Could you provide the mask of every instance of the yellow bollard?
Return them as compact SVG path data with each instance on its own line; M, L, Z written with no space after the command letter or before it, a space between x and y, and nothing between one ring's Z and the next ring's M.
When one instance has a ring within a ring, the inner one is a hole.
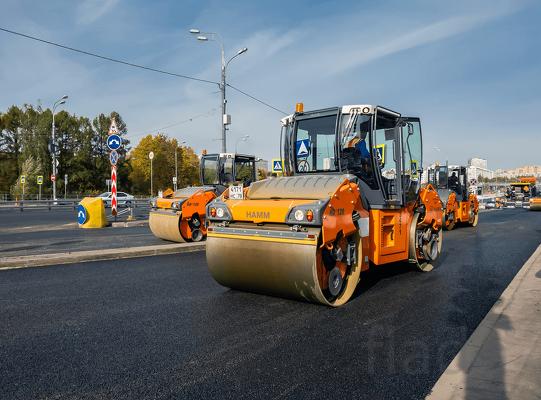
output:
M106 217L104 204L102 198L85 197L80 201L78 208L78 213L77 217L80 228L102 228L108 225L107 219Z

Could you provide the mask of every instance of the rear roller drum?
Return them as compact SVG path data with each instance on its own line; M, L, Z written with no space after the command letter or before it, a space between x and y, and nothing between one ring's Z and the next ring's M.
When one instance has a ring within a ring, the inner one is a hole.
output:
M449 231L453 229L454 229L456 222L454 212L452 212L448 214L446 212L445 217L444 229Z
M470 206L470 213L469 217L468 224L473 227L477 226L478 222L478 213L474 211L474 207L472 203Z
M437 260L441 253L442 247L442 238L443 240L442 230L435 231L431 226L418 226L417 222L419 218L419 214L416 214L412 222L410 230L409 262L415 264L417 268L424 272L430 272L433 268L433 263Z

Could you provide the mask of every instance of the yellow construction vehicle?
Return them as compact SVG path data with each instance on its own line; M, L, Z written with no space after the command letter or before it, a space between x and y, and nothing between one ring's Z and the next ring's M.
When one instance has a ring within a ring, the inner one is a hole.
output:
M200 166L200 178L202 186L185 187L174 192L169 189L160 197L154 200L149 215L149 226L154 235L162 239L177 242L192 241L196 242L204 239L207 233L205 221L206 217L206 205L224 192L228 185L240 183L247 186L256 179L255 162L254 156L229 153L221 153L219 154L206 154L201 157Z
M479 203L477 196L473 191L467 173L467 167L463 166L450 167L447 165L437 165L433 168L428 169L428 182L437 189L438 193L443 204L444 229L451 230L455 227L457 223L462 223L473 227L477 226L478 221Z
M243 190L241 199L230 197L232 187L207 206L208 235L206 255L209 269L215 280L226 287L260 293L305 300L332 306L341 306L350 299L360 279L360 273L370 267L406 260L427 272L440 254L442 245L442 223L441 202L433 186L421 187L422 157L421 125L418 118L403 117L398 113L379 106L355 105L305 112L300 102L295 113L282 120L282 145L286 176L260 181Z
M532 176L526 177L520 177L515 181L510 183L506 190L506 194L505 194L508 203L513 204L517 208L521 208L526 205L531 204L530 199L536 197L537 193L536 182L536 178Z

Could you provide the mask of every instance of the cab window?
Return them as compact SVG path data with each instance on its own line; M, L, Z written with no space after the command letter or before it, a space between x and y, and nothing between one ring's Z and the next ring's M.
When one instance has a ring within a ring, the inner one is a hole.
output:
M373 189L378 189L374 173L372 161L372 155L370 151L371 115L362 115L352 110L352 113L342 115L340 127L340 142L341 148L340 157L342 170L345 170L355 175L364 181Z
M420 120L412 118L406 118L402 125L402 140L403 162L402 171L403 169L403 180L402 184L405 195L406 203L415 201L420 186L422 169L422 150L421 133Z
M203 160L203 184L210 185L219 184L218 173L218 159L217 155L212 157L205 157Z
M396 201L400 200L399 194L400 192L398 179L399 169L395 160L399 159L395 154L396 148L399 148L399 137L400 131L396 125L396 118L387 118L382 116L378 116L375 129L373 153L375 158L374 162L378 166L382 180L384 194L387 200Z
M294 145L292 149L295 155L295 169L297 173L336 171L337 169L334 156L335 152L336 124L337 114L332 115L302 119L298 120L297 125Z
M237 157L235 160L235 167L236 173L235 180L243 183L247 185L251 183L253 178L253 172L255 167L254 164L254 160L249 159L241 157Z

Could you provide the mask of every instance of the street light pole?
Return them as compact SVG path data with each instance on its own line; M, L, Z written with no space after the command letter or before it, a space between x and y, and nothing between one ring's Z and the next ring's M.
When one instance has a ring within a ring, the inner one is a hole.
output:
M55 129L55 111L57 106L64 104L69 96L65 95L59 99L53 104L52 117L52 143L51 147L52 153L52 170L54 178L53 183L52 181L53 187L53 201L57 201L56 192L56 176L57 174L56 161L57 163L56 156Z
M148 155L148 156L150 160L150 196L152 199L153 191L153 164L154 152L152 151L150 151Z
M212 38L211 40L217 41L220 45L221 53L221 77L219 86L221 94L221 121L222 143L222 152L225 153L227 152L226 140L227 126L231 123L230 116L226 114L226 107L227 103L226 94L226 71L227 67L232 60L243 53L247 52L248 48L245 47L241 49L226 62L225 59L225 54L223 41L220 35L214 32L209 32L203 33L198 29L190 29L190 34L198 35L196 40L203 41L208 41L210 35Z

